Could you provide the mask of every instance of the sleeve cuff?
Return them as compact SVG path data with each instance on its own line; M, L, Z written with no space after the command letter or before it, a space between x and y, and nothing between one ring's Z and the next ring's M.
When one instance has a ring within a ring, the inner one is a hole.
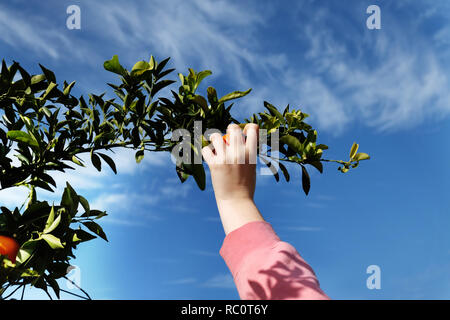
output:
M246 224L237 229L234 230L227 235L224 240L219 253L222 257L233 275L234 278L239 270L240 265L247 255L257 249L269 247L273 246L280 241L280 239L275 232L270 224L265 221L254 221Z

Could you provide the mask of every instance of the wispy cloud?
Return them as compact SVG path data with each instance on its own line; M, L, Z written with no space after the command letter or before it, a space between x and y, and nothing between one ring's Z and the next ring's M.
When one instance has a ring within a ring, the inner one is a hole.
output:
M188 65L198 69L209 68L214 71L214 78L229 82L234 89L254 88L252 94L240 103L246 104L246 108L237 110L238 114L248 116L249 112L260 111L262 99L272 100L281 107L290 102L292 106L300 106L313 115L314 122L321 128L336 134L343 132L349 124L356 121L379 130L396 130L413 126L430 119L440 120L450 113L449 59L444 57L450 46L447 37L449 30L447 24L430 31L422 26L442 15L444 10L428 10L418 16L417 22L406 27L395 23L401 11L402 3L383 6L384 27L378 31L370 31L365 28L366 13L361 3L356 6L336 4L326 7L320 5L315 1L300 1L285 8L283 12L286 24L294 27L288 31L278 30L288 46L274 46L267 42L266 35L277 12L273 3L266 1L262 7L259 2L213 1L156 1L148 2L132 1L125 9L121 1L98 2L86 2L81 5L85 28L79 34L89 34L91 41L79 42L83 37L69 35L54 28L52 22L38 16L28 17L3 5L0 11L0 28L3 42L11 46L34 50L57 60L62 54L69 53L79 58L89 56L86 61L100 61L91 56L100 51L109 56L118 52L126 63L134 63L137 59L148 58L149 51L162 57L171 56L178 71L186 72ZM444 2L435 2L440 6L449 6ZM134 50L118 50L130 47Z
M390 25L378 32L366 30L361 33L349 26L345 32L346 36L339 36L337 25L341 23L342 17L331 8L322 8L309 23L299 25L299 36L309 44L306 58L313 69L298 79L299 98L303 98L305 108L318 118L321 126L331 129L343 130L349 121L363 121L366 125L375 127L379 130L392 130L412 127L431 117L441 118L447 116L450 110L450 84L448 80L448 66L441 58L439 51L429 39L430 35L419 29L408 30ZM382 11L386 21L396 20L395 8L391 6ZM354 16L355 12L349 9L344 11L347 18ZM436 32L435 37L446 32L444 27ZM292 83L294 74L286 79ZM355 23L362 20L355 16Z
M196 255L210 257L217 257L220 255L218 254L220 253L216 252L201 250L191 250L190 253Z
M20 207L27 199L30 190L25 187L15 187L13 188L9 188L0 190L0 202L1 206L10 207Z
M109 215L102 220L106 223L119 224L125 226L145 226L152 222L158 221L162 219L158 214L152 212L151 208L156 204L160 197L145 194L126 191L127 192L115 193L103 193L99 195L92 201L90 205L93 209L106 210Z
M220 218L217 216L207 216L209 217L205 217L204 220L204 221L213 222L220 222Z
M166 285L193 285L201 287L210 288L232 289L236 289L233 277L228 273L224 274L218 274L213 276L205 281L203 281L195 277L186 277L165 282Z
M186 278L182 278L166 282L166 284L171 285L181 285L192 284L197 282L197 279L192 277L188 277Z
M152 6L153 16L158 15L157 21L144 13L151 8L131 9L126 14L118 3L106 6L98 2L93 5L107 17L108 32L117 36L123 45L134 43L148 43L162 53L173 57L176 68L183 69L189 64L211 68L219 75L223 75L238 85L248 86L255 83L254 94L246 100L252 105L249 110L261 109L255 104L271 93L274 100L293 103L298 102L315 117L319 127L337 133L342 132L351 121L361 121L380 130L389 130L408 127L420 123L429 117L446 114L450 111L449 101L450 93L446 68L421 33L408 35L420 40L413 43L405 38L404 31L391 30L374 34L357 32L355 25L345 30L354 36L337 37L335 23L340 23L342 17L330 9L308 10L317 14L300 21L297 40L299 45L306 48L305 54L300 57L302 62L292 60L295 56L291 49L267 52L261 48L264 27L269 15L250 3L245 5L221 1L213 3L196 1L192 3L179 2L177 11L167 10L168 3L164 2ZM446 28L436 31L436 39L445 39ZM153 32L151 37L141 32L143 23ZM352 22L359 23L365 17L363 12L361 18L355 17ZM259 74L258 80L251 75L253 71ZM348 15L355 15L353 11L344 11ZM352 48L360 54L355 55Z
M33 8L22 2L21 6L27 6L26 10L14 10L4 4L0 4L0 31L2 35L0 42L3 42L16 49L21 50L25 50L39 56L40 58L49 57L54 60L59 60L66 59L68 56L84 63L92 66L92 62L98 59L98 54L94 51L90 50L90 46L88 41L82 37L73 37L74 33L69 33L69 29L64 29L66 13L63 6L58 8L64 9L58 12L60 19L54 19L30 12ZM46 12L53 16L56 12ZM43 5L40 9L50 8Z
M235 289L236 287L232 276L228 273L224 274L218 274L209 279L201 284L201 286L205 287L216 288L231 289Z

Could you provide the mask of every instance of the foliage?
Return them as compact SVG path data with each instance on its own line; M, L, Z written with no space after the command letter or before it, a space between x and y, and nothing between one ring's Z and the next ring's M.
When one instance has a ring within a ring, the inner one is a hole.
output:
M129 71L121 65L117 56L105 62L103 68L118 75L121 83L115 84L108 83L116 97L107 100L105 93L99 95L89 94L87 100L82 96L77 98L71 94L75 82L63 82L62 88L58 86L54 72L41 65L42 74L31 75L16 62L8 67L3 60L0 78L0 190L22 186L30 189L27 206L11 210L1 206L0 221L0 233L14 237L21 246L16 264L3 257L0 266L0 283L2 290L11 285L24 286L29 284L47 291L49 285L58 297L60 290L56 281L65 276L70 259L74 258L73 250L82 242L88 241L98 236L106 240L106 236L100 226L94 221L106 215L104 211L90 209L88 201L80 195L67 183L59 205L50 205L45 201L37 201L37 189L52 191L57 185L51 175L56 171L64 172L77 166L85 166L80 156L88 153L93 166L100 172L104 163L117 174L115 162L105 153L121 147L134 150L136 162L140 162L147 151L163 152L172 150L179 143L171 139L170 134L176 129L186 129L191 135L192 152L198 154L205 141L194 141L194 123L199 120L202 125L202 135L207 128L215 128L224 131L230 123L240 123L229 113L233 105L227 102L246 96L251 90L232 92L219 98L215 87L208 87L204 96L197 93L200 83L212 72L208 70L196 72L190 68L188 75L178 74L181 83L177 92L170 89L169 97L157 96L167 87L176 81L163 79L174 70L165 68L170 58L157 62L152 55L149 61L139 61ZM370 158L366 153L357 153L358 147L356 143L352 146L349 161L322 159L322 152L329 148L323 144L317 144L317 131L303 121L308 115L300 111L286 107L282 113L268 102L264 102L266 111L255 114L244 121L256 123L268 132L268 142L273 134L279 134L281 156L279 166L287 182L291 177L282 162L296 163L301 167L303 190L307 195L310 189L310 180L306 165L310 165L323 172L322 162L336 162L343 165L339 169L343 172L356 167L360 161ZM180 161L176 165L176 172L183 183L191 174L201 190L205 188L205 174L203 165ZM271 163L274 159L267 155L261 159L272 169L277 182L280 176ZM13 165L12 156L17 158L18 164Z

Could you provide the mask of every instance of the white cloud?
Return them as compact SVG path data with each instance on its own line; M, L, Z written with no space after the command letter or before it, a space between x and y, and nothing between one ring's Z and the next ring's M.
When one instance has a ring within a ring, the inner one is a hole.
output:
M119 53L123 62L129 64L148 57L149 52L162 58L170 55L177 71L186 72L189 65L197 69L210 68L214 73L213 81L226 79L236 89L254 88L252 94L240 102L246 108L236 108L236 113L247 117L251 112L262 111L262 100L271 100L281 107L289 103L311 113L319 128L338 134L354 120L382 130L394 130L414 126L429 118L441 119L449 115L450 85L448 78L448 66L443 63L448 47L448 25L427 35L422 27L443 10L428 10L422 13L410 27L395 22L395 16L390 16L392 10L383 10L383 19L391 23L388 30L372 31L361 29L357 24L364 20L352 6L337 11L310 1L301 1L286 14L285 26L290 26L289 31L278 36L289 39L290 46L271 47L266 38L265 31L279 8L275 4L267 3L263 9L258 2L214 1L156 1L149 2L132 1L125 7L121 1L83 3L82 14L88 28L80 30L96 40L87 42L78 37L55 31L51 22L45 19L44 14L28 17L4 6L0 12L0 26L3 41L12 46L32 49L55 59L70 50L78 58L89 56L85 63L99 62L97 47L108 52L108 58L114 53ZM435 4L444 8L449 5L441 1ZM134 50L117 50L130 47Z
M1 206L3 206L7 207L11 210L15 207L20 207L26 201L30 190L25 187L11 187L13 188L9 188L0 190L0 202Z
M202 284L202 286L207 287L213 288L234 289L236 288L232 275L228 273L226 274L218 274L209 279Z
M195 255L211 257L218 257L219 255L219 253L218 252L214 252L202 250L191 250L190 253Z
M204 221L213 222L220 222L220 218L217 216L207 216L209 217L205 217L204 220Z
M159 195L151 195L143 193L126 192L119 193L100 193L90 204L91 209L106 210L109 215L101 220L107 223L118 224L126 226L145 226L152 222L161 220L162 218L158 215L152 212L151 208L159 201Z
M450 85L447 74L448 67L441 58L440 52L429 39L432 35L424 34L422 30L408 30L405 26L392 24L389 29L378 32L365 30L362 34L349 29L346 35L341 36L337 35L338 16L325 7L308 24L299 26L301 38L309 44L306 56L311 68L306 69L309 74L297 78L299 85L299 100L303 101L306 109L319 120L320 127L342 131L350 121L360 121L379 130L395 130L407 128L417 125L430 118L442 119L450 113ZM435 38L446 32L445 28L437 31ZM295 78L291 75L286 80L290 83L295 83Z
M196 278L188 277L187 278L183 278L170 281L166 282L166 284L171 285L179 285L192 284L197 282L197 280Z
M60 60L69 56L90 65L98 59L98 54L90 49L87 41L82 38L73 37L74 34L68 34L69 30L62 30L53 24L55 23L54 17L45 16L45 14L54 14L44 11L31 14L25 14L21 11L8 8L8 5L0 5L0 31L2 35L0 40L14 48L37 54L41 57L49 57L55 60ZM65 23L66 12L62 11L60 15L61 19L56 19ZM89 56L89 60L85 58Z
M300 28L287 35L299 41L307 49L300 56L300 63L294 60L290 48L268 51L263 49L262 30L271 14L251 4L242 5L231 1L196 1L192 3L178 2L174 11L174 3L161 2L156 5L152 4L152 16L144 15L148 10L132 8L125 13L120 3L104 5L98 2L93 4L99 12L105 13L108 29L103 31L116 35L123 45L135 43L148 43L162 54L174 57L174 65L182 72L188 65L196 65L201 68L211 68L217 75L226 77L237 86L254 87L252 94L244 100L246 112L236 111L244 115L261 109L262 99L271 99L281 104L298 103L312 115L319 128L338 134L344 130L351 121L359 121L382 130L405 128L418 124L429 117L449 114L450 91L447 75L436 53L421 34L417 35L418 41L414 43L405 39L403 27L399 25L388 32L380 33L375 37L371 34L355 34L357 28L352 24L348 36L336 37L333 15L327 7L318 10L306 20L301 20ZM436 33L435 38L440 41L447 32L445 28ZM142 32L144 25L153 32L151 38ZM352 16L351 10L345 13ZM358 54L351 52L352 47Z

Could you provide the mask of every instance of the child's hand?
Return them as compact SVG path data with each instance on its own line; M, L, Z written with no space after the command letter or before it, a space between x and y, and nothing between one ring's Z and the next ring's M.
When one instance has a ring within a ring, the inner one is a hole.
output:
M230 124L227 129L228 139L226 144L220 133L215 133L211 135L210 139L212 143L202 149L202 154L210 169L215 196L218 204L222 201L231 200L235 201L240 200L253 200L255 190L256 178L256 159L258 135L258 125L254 124L246 124L243 133L238 125L234 124Z

